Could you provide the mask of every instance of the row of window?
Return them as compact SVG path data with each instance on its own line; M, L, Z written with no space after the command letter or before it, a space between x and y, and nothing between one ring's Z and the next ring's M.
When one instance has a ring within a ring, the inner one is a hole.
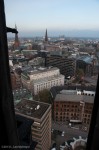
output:
M66 114L59 113L61 114L56 113L56 115L55 113L56 117L58 116L62 117L61 116L65 117L63 116L79 116L79 114L73 113L64 113Z
M62 113L57 112L55 113L56 117L58 115L62 116L69 115L73 116L71 115L78 116L80 115L76 113ZM83 116L90 118L91 116L91 114L83 114Z
M69 112L80 112L82 110L78 108L79 109L60 109L56 108L55 110L58 112L62 112L60 113L64 112L62 113Z
M61 108L68 107L76 108L80 105L78 104L79 105L68 104L69 103L61 105L57 104L54 106L59 107L63 107Z
M78 105L69 104L65 104L61 105L57 104L55 105L56 109L61 108L60 111L61 110L65 110L63 109L62 108L75 108L79 107L79 103ZM90 110L92 110L92 106L87 106L89 105L86 106L85 104L84 110L85 108L86 112ZM73 110L74 109L72 109L72 110Z
M91 113L90 115L88 114L83 114L83 116L87 118L91 118Z
M48 82L43 84L37 85L37 92L38 92L44 89L44 88L47 89L53 87L51 86L61 85L62 83L60 78L60 81L57 80L57 83L56 81L52 82L54 81Z
M83 123L90 124L90 119L84 118L83 119Z

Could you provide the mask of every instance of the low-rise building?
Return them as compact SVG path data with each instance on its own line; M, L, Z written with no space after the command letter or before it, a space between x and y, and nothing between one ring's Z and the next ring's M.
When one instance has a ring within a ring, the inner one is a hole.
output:
M69 90L63 90L61 91L60 92L60 93L56 95L54 102L54 120L57 121L61 121L65 122L66 121L71 121L72 119L73 123L75 120L76 122L79 121L84 124L89 128L91 117L94 100L94 98L95 92L93 91L87 91L83 90L85 91Z
M13 90L14 106L15 105L20 102L23 98L26 98L30 100L33 100L33 97L31 92L25 88L21 88Z

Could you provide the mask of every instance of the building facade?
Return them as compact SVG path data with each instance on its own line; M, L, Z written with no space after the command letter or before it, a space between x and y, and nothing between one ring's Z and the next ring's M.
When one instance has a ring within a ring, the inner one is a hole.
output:
M34 70L32 70L24 72L21 74L21 78L23 86L30 90L31 90L31 92L35 95L39 92L43 90L44 89L49 89L54 86L64 85L64 75L61 75L59 69L54 67L44 68L41 67L37 69L36 67Z
M39 102L32 100L34 101L26 100L27 99L23 100L16 105L15 110L16 114L18 114L22 116L26 117L33 120L34 122L31 127L32 137L32 139L38 143L36 146L35 150L49 150L51 146L51 105L45 103Z
M51 55L47 55L46 57L45 64L46 66L50 66L57 67L60 69L60 73L64 75L65 77L66 78L70 76L71 77L75 76L76 63L74 59L73 58L69 58L65 56Z
M61 94L57 94L54 101L54 120L57 121L61 121L63 122L73 120L80 121L84 124L89 126L90 124L92 110L94 101L94 98L95 92L93 91L94 92L90 91L82 91L84 92L73 90L63 90L59 93Z
M94 60L89 56L82 56L78 58L76 62L76 69L82 69L84 72L84 74L89 76L93 75L94 71Z
M16 89L21 87L22 86L20 78L17 77L15 73L16 72L11 71L10 73L11 79L12 89Z

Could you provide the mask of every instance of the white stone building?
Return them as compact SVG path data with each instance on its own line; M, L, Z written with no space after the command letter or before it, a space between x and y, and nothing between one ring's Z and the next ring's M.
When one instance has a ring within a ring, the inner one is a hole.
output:
M60 70L58 68L54 67L45 68L39 67L40 68L35 68L29 71L26 71L21 74L21 78L23 86L24 86L33 92L33 94L37 94L40 91L44 89L49 89L54 86L57 86L64 85L64 77L65 79L64 75L62 75L60 74Z

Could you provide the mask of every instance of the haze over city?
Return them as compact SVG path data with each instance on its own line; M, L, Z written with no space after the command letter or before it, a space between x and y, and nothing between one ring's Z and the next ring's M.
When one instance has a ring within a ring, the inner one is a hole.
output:
M45 30L47 27L48 31L48 35L51 36L55 36L64 35L67 37L99 37L99 21L98 17L99 11L99 1L97 0L70 0L49 0L51 1L45 0L28 0L30 1L19 0L15 1L11 0L10 1L6 0L5 2L6 22L7 26L15 28L14 27L16 23L19 32L19 36L44 36Z
M99 0L24 0L16 1L0 0L0 30L1 72L1 100L1 121L2 125L0 130L2 130L1 139L1 149L12 149L17 148L21 149L44 150L93 150L99 150L99 144L98 140L99 135L98 131L99 125L99 101L98 103L99 98L98 94L99 88L99 22L98 16L99 12ZM4 8L4 3L5 5L5 11Z

